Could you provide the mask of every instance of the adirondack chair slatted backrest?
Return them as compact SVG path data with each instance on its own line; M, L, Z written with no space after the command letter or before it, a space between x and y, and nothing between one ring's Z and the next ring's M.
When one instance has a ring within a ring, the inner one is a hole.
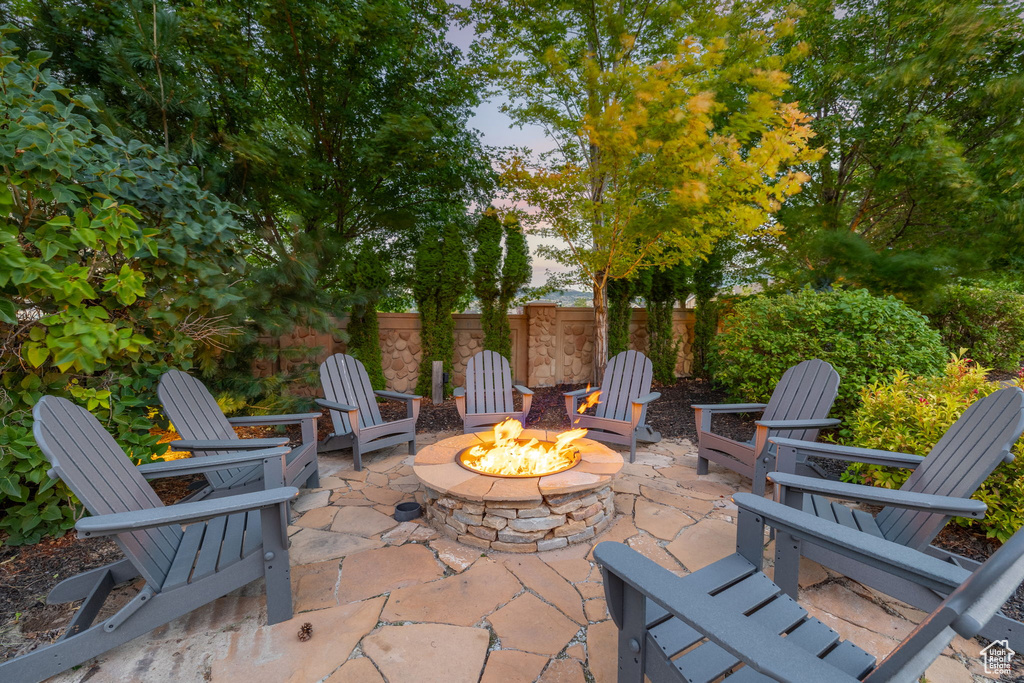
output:
M186 440L235 440L239 438L213 396L201 381L181 370L169 370L161 378L158 385L158 397L175 430ZM207 472L206 477L216 487L227 485L234 481L245 468ZM231 451L204 451L204 455L223 454Z
M1017 440L1024 429L1024 390L1011 387L1002 389L973 403L944 435L901 488L901 490L955 497L969 497L1002 461L1003 455ZM876 518L880 530L887 539L923 550L949 519L945 516L933 513L885 507Z
M761 416L762 420L822 419L827 417L837 395L840 378L835 370L829 363L816 359L802 362L788 369L777 384L767 405ZM817 439L819 430L814 429L772 431L772 436L812 441Z
M367 372L360 361L349 355L339 353L329 357L320 366L320 374L322 386L326 399L358 408L360 429L380 424L383 422ZM332 410L331 415L336 434L347 434L351 432L348 416Z
M63 398L46 395L35 405L33 433L40 448L53 467L58 469L61 479L93 515L127 512L162 507L163 503L116 442L91 413ZM161 586L184 534L179 526L172 526L118 534L115 539L125 555L133 559L145 580L152 586Z
M924 671L945 649L954 637L954 627L962 616L964 622L982 625L989 621L1024 581L1024 531L1019 530L953 592L884 660L866 677L866 681L916 681ZM969 639L974 633L959 633Z
M633 350L629 350L620 353L610 359L607 365L601 387L601 395L594 414L599 418L629 421L632 415L632 400L640 397L650 392L653 372L652 362L643 354ZM646 411L646 405L639 421L643 424Z
M486 350L473 355L467 363L465 373L466 381L466 414L506 413L514 411L511 374L508 360L497 352Z

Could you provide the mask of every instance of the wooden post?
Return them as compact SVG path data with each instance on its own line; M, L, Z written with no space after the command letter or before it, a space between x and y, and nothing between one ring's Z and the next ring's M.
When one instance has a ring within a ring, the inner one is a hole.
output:
M443 402L444 398L443 361L432 361L432 401L435 405Z

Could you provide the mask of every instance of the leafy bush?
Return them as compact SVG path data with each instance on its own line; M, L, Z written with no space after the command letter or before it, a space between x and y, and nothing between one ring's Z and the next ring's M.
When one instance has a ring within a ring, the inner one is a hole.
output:
M1024 362L1024 294L1002 289L956 284L943 289L929 316L932 323L939 331L944 341L951 350L966 348L973 359L983 365L1002 370L1014 371L1020 368Z
M715 376L738 400L766 401L786 369L804 360L818 358L832 364L841 377L838 397L832 413L844 418L857 406L861 387L891 377L899 368L913 375L940 374L946 353L938 333L928 327L926 319L893 297L874 297L865 290L821 292L805 289L793 294L755 296L740 302L723 322L723 332L719 337Z
M1001 388L999 383L986 381L986 369L961 355L953 356L942 377L914 377L899 371L891 381L872 384L862 390L861 405L850 419L847 443L855 446L914 454L924 456L973 402ZM1004 541L1024 524L1024 438L1014 448L1016 458L1012 463L999 465L973 497L986 503L990 507L983 520L956 518L958 524L977 527L991 537ZM843 480L889 488L900 488L910 475L909 470L856 463L843 474ZM1024 376L1016 382L1024 389Z
M37 51L21 57L6 37L11 28L0 28L0 239L0 413L0 527L11 544L32 543L47 534L61 534L72 526L78 508L67 488L47 478L48 465L32 438L31 408L44 393L68 397L92 410L137 462L160 452L148 415L158 377L171 364L184 368L220 353L220 335L231 330L227 312L241 299L236 285L245 262L233 244L237 226L229 206L200 187L193 173L167 153L136 141L123 142L87 118L97 110L88 98L75 96L42 68L48 55Z

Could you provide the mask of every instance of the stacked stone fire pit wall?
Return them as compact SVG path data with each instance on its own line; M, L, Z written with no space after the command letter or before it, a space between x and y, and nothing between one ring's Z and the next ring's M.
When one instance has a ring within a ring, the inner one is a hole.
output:
M623 465L622 456L601 444L585 438L577 442L581 457L579 464L567 471L542 477L500 478L468 471L456 463L457 454L466 447L492 441L491 434L470 434L451 438L423 448L415 459L414 472L425 487L425 515L431 526L462 543L479 548L507 552L532 552L550 550L588 541L608 527L614 517L614 495L610 484ZM555 433L527 429L522 437L548 441L553 440Z

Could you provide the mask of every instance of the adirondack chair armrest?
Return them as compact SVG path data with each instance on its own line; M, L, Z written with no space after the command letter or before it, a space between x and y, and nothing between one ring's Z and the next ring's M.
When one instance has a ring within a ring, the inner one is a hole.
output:
M632 405L645 405L657 399L661 396L660 392L651 392L645 395L644 395L632 400Z
M465 398L466 394L466 389L462 387L458 387L453 390L453 397L458 399L459 398Z
M97 537L157 527L197 522L234 513L246 512L285 504L298 496L298 489L294 487L281 487L264 491L234 495L215 499L181 503L169 506L87 517L77 521L76 528L84 537Z
M278 437L276 438L220 440L179 440L170 442L170 449L176 451L190 451L195 452L214 451L259 450L286 446L289 442L288 437Z
M943 496L908 491L888 489L849 483L832 481L778 472L768 473L768 479L781 487L780 496L785 496L787 490L796 492L820 494L833 498L902 508L977 519L983 518L988 507L984 502L966 498Z
M819 429L837 426L842 423L840 419L823 418L821 419L772 420L759 420L754 423L758 426L766 428L770 430L812 429Z
M407 413L407 418L411 418L414 420L418 417L422 396L382 390L380 391L374 391L374 394L385 399L405 401L406 405Z
M777 468L778 472L795 473L795 456L803 456L810 455L840 460L914 469L924 461L924 457L915 455L834 444L814 442L787 438L769 438L770 442L778 445Z
M535 393L532 390L522 385L513 385L513 389L521 394L525 396L531 396Z
M380 391L374 391L374 394L382 398L389 399L406 401L417 400L421 400L422 396L382 390Z
M595 392L601 390L600 387L592 387L588 388L580 389L568 392L563 392L563 396L568 397L583 397Z
M651 600L722 648L761 672L777 680L828 681L851 683L857 680L740 613L723 608L722 603L696 587L686 577L680 578L629 547L617 542L601 542L594 550L595 560L601 565L610 609L614 615L619 609L616 600L621 602L628 587ZM646 634L630 633L635 638Z
M692 404L691 408L714 413L738 413L761 412L767 407L767 404L761 403L747 403L745 404Z
M909 547L855 530L788 506L750 493L735 493L732 498L739 510L738 528L741 534L745 524L749 524L751 514L776 530L789 534L797 539L809 541L850 558L881 568L890 573L930 588L948 590L960 585L970 572L958 566Z
M251 426L274 425L300 424L304 421L309 420L314 420L323 416L319 413L310 412L306 413L278 415L245 416L228 418L228 422L234 426Z
M319 398L314 400L316 404L327 409L350 413L351 412L358 412L358 407L344 404L326 399L321 399Z
M157 462L140 465L135 469L147 479L152 479L203 473L224 469L236 468L240 466L250 465L268 458L280 458L283 470L286 456L291 452L291 448L282 447L250 451L239 451L226 454Z

